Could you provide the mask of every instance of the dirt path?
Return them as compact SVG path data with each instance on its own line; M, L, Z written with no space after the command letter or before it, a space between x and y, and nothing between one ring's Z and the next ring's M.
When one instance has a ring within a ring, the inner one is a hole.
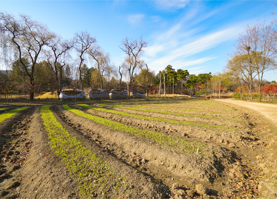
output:
M218 101L230 103L241 106L254 110L258 112L263 115L270 120L277 126L277 105L267 104L251 102L242 101L230 99L216 99L216 101Z
M277 158L276 160L277 152L277 144L276 146L277 139L276 128L270 132L264 134L264 137L267 137L270 142L268 146L266 151L261 151L260 156L256 156L257 160L260 159L257 157L262 157L262 163L258 164L262 169L265 175L261 180L258 187L259 192L259 196L265 198L277 198ZM253 110L267 118L270 121L277 127L277 105L259 103L251 102L241 101L230 99L224 99L220 100L215 100L218 101L228 103L244 107Z

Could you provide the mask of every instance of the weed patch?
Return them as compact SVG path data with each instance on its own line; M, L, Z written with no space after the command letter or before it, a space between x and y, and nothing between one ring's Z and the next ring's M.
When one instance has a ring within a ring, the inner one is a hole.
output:
M114 198L120 196L126 197L128 190L126 179L118 174L116 170L113 168L106 162L97 157L94 153L83 146L81 142L74 137L70 135L68 131L57 121L53 113L50 111L49 106L43 106L41 109L41 114L42 118L45 128L48 133L48 137L50 141L50 145L51 149L55 154L61 158L66 168L71 174L79 182L78 186L81 193L83 197L88 198L94 197L101 198Z
M30 107L20 107L22 108L15 109L8 112L0 115L0 123L7 119L11 117L20 111L24 110Z
M8 109L7 107L3 107L5 108L0 108L0 111Z

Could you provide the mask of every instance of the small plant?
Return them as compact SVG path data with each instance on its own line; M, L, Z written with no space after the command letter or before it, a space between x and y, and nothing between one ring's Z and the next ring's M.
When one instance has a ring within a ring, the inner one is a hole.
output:
M216 130L233 130L232 128L228 127L224 127L216 125L203 124L194 122L186 121L173 120L169 119L159 118L144 116L142 115L132 114L120 111L112 110L108 110L104 108L95 107L89 106L85 104L78 104L78 105L86 108L95 110L105 112L116 114L126 116L139 119L143 119L153 121L157 121L170 123L175 124L179 124L191 126L196 126L198 127L211 129Z
M1 114L0 121L0 123L7 119L11 117L20 111L24 110L30 107L20 107L22 108L15 109L3 114Z
M63 105L63 108L72 112L77 115L91 120L95 122L106 126L112 129L129 133L137 136L157 143L168 148L178 151L188 153L195 153L197 148L201 148L203 150L207 147L206 144L204 144L200 142L188 142L187 140L169 136L153 131L145 130L127 125L122 124L109 119L105 119L100 117L88 114L76 109L71 108L67 105Z
M235 119L229 118L222 118L211 116L196 115L190 114L179 113L173 112L161 111L155 110L151 110L136 108L126 107L122 106L118 106L103 104L97 104L103 106L107 106L119 108L126 109L141 111L146 112L152 112L165 114L176 115L192 117L196 117L210 119L214 119L225 120L232 121L241 122L243 121Z
M50 141L50 145L52 150L56 155L60 157L66 168L74 178L76 178L78 182L78 185L81 195L86 198L90 198L98 195L102 195L103 191L109 190L109 184L121 184L120 177L115 170L106 162L97 157L94 153L83 146L81 142L74 137L70 135L68 131L57 121L53 113L49 109L50 106L43 106L41 109L41 115L46 131L48 131L48 137ZM122 195L125 190L120 190L116 192L110 192L108 196L114 198L118 195ZM110 173L112 173L114 177L111 177ZM102 190L97 188L102 187ZM124 178L125 182L127 180Z

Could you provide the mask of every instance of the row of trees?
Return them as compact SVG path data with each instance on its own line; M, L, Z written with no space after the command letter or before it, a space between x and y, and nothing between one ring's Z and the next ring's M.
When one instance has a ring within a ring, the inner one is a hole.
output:
M77 65L77 72L74 68L71 72L71 79L77 79L74 75L79 74L78 81L72 82L73 86L78 86L82 89L86 83L94 89L99 88L104 89L104 84L111 81L115 82L115 77L120 76L119 83L119 89L122 89L124 85L122 79L124 73L128 80L128 90L131 91L133 82L135 82L135 75L138 70L144 70L144 72L151 73L141 57L143 50L148 44L140 38L140 40L132 40L125 38L122 42L120 48L126 55L126 58L121 66L117 70L114 66L110 64L110 59L109 54L104 52L96 43L96 39L87 32L76 33L73 38L69 40L65 40L48 30L48 28L24 15L20 15L18 19L7 13L0 12L0 41L3 57L7 64L12 58L13 71L17 71L13 75L18 84L23 82L27 84L28 91L30 95L30 100L33 100L36 89L43 81L51 89L55 88L59 96L64 84L64 77L66 70L69 74L69 63L72 59L71 55L73 50L77 56L74 61L74 65ZM96 67L87 68L85 62L92 61ZM42 71L46 79L40 78L38 74ZM9 56L13 53L14 57ZM14 75L18 72L18 75ZM28 78L28 84L26 81ZM14 65L16 65L16 70Z
M191 74L186 70L180 69L176 70L170 65L167 66L155 76L154 72L150 70L147 64L141 58L144 49L148 44L141 38L137 40L132 40L128 38L123 39L120 48L126 55L122 64L117 68L110 63L110 56L96 43L96 39L87 32L76 33L73 38L69 40L65 40L48 30L46 26L42 25L26 16L22 15L17 18L6 13L0 12L0 44L5 62L10 63L12 69L10 75L2 74L1 83L1 91L6 93L10 90L19 90L24 93L28 92L32 101L36 92L55 90L59 94L64 87L78 88L83 89L84 86L89 86L93 89L118 89L116 90L128 89L129 94L132 92L143 92L148 94L150 89L157 85L159 94L174 93L195 95L210 94L216 94L216 91L220 97L221 91L229 90L233 91L237 88L241 93L245 87L250 94L254 91L261 92L264 84L264 76L265 72L276 69L276 61L275 63L277 45L276 28L276 23L272 22L269 26L262 23L247 27L246 32L240 36L237 42L236 50L230 57L224 73L219 73L215 74L207 73L196 75ZM94 67L88 68L86 62L91 62ZM72 58L72 54L76 55L75 59ZM122 81L124 76L126 81Z

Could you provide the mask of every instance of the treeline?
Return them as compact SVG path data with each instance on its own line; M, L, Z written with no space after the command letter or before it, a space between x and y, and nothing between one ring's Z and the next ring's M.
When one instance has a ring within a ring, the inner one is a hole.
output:
M146 77L154 73L149 71L148 67L141 58L143 50L148 44L141 38L137 40L132 40L128 38L123 39L120 48L126 55L122 65L117 68L111 63L109 54L104 52L97 43L96 39L87 32L81 32L77 33L69 40L64 39L52 32L45 26L35 21L24 15L21 15L17 18L4 12L0 12L0 42L4 61L7 65L12 66L11 74L1 73L1 82L0 80L1 93L8 93L12 91L28 92L30 96L30 100L34 100L34 94L43 91L51 91L55 90L59 94L65 86L75 89L83 89L84 86L89 86L93 89L105 89L109 90L113 88L117 90L128 89L129 93L133 90L144 90L146 80L137 80L142 76L136 75L140 71L147 73ZM88 68L86 63L91 62L95 67ZM127 82L122 81L123 76Z
M72 39L66 40L52 32L45 26L21 14L18 18L6 13L0 12L0 46L2 50L3 60L10 68L7 73L0 70L0 85L1 93L6 94L18 92L30 95L30 100L34 100L34 94L44 91L56 91L58 95L64 88L83 89L85 85L93 90L101 89L112 90L128 90L129 95L131 92L164 94L215 95L219 97L223 92L234 91L239 93L239 98L252 100L254 95L261 99L264 94L274 96L277 91L277 85L264 80L265 73L276 69L277 44L276 27L276 20L268 25L261 23L247 27L245 32L239 36L236 45L236 49L229 57L228 63L223 72L214 74L206 73L196 75L190 74L188 70L179 69L175 70L171 65L166 66L164 70L155 75L141 57L148 43L142 39L132 40L126 37L120 44L120 48L126 55L121 65L117 67L111 64L110 56L98 45L96 39L87 32L80 32L75 34ZM88 68L87 64L89 61L93 67Z

